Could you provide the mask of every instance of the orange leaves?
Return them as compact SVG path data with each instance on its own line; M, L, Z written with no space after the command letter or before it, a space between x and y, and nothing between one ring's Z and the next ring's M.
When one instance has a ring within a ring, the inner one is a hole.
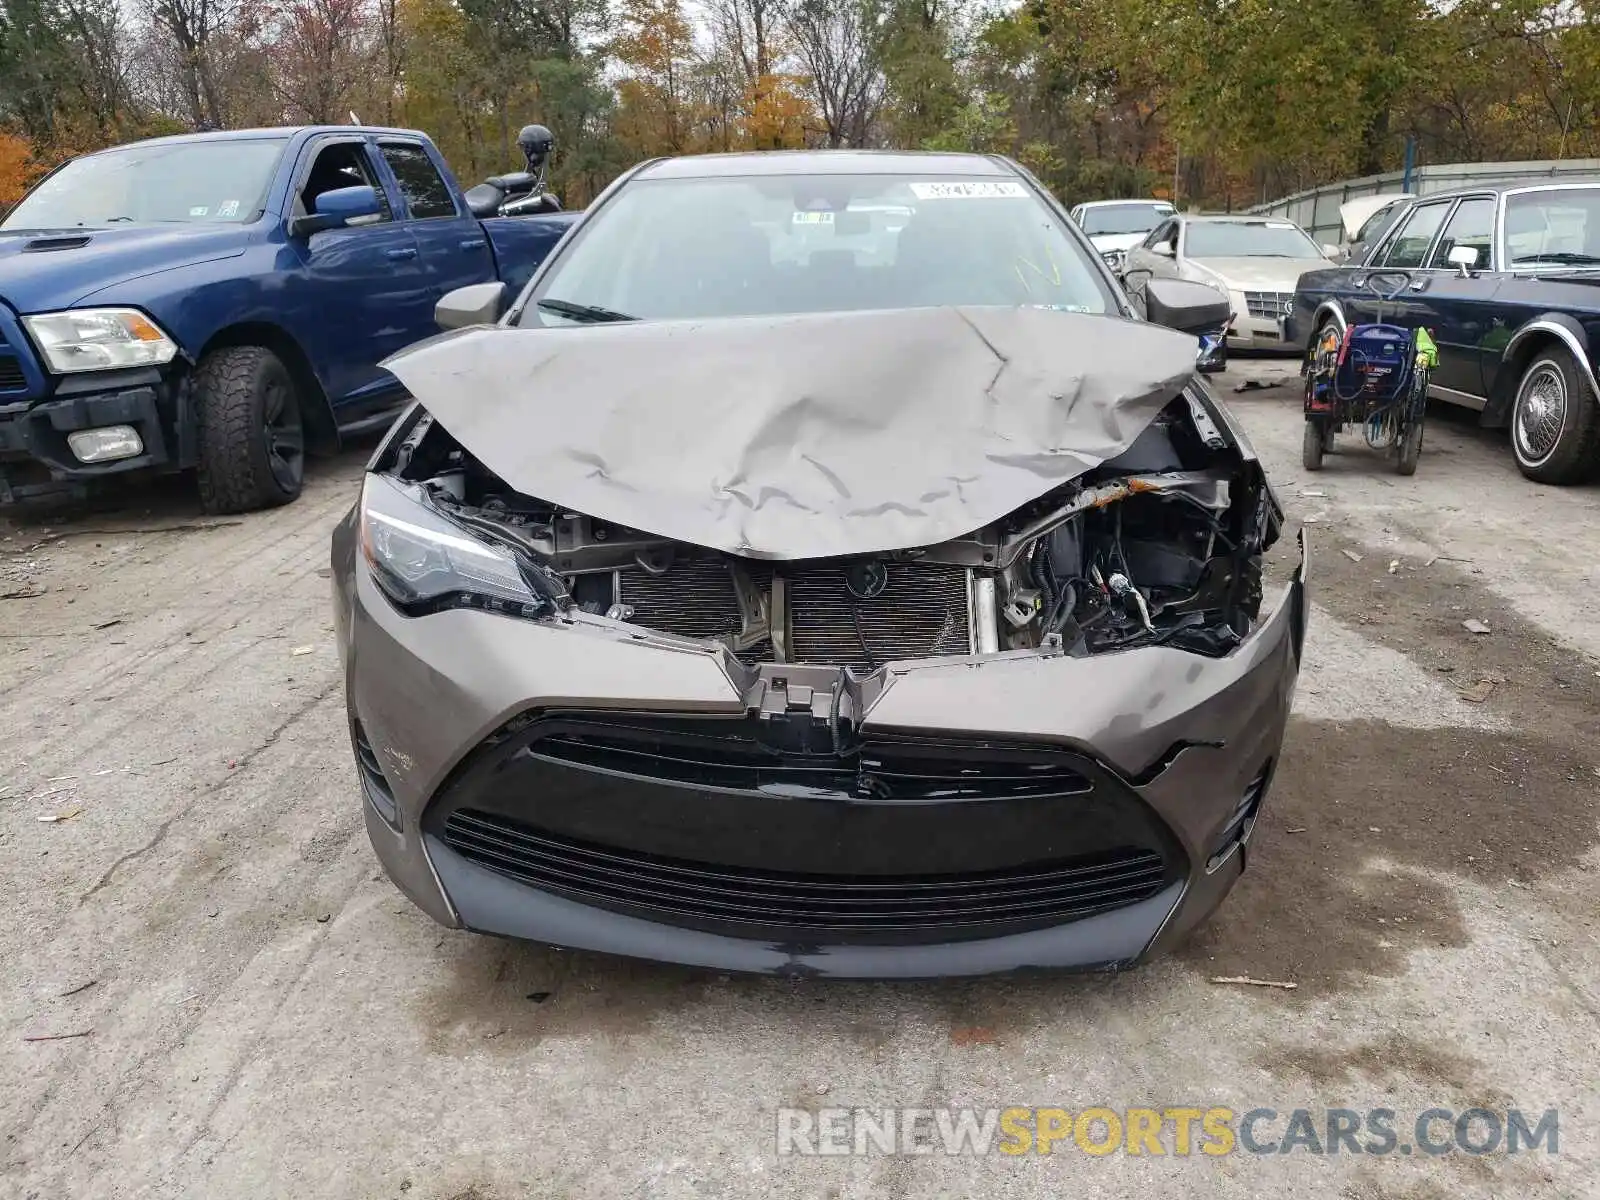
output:
M0 132L0 213L19 201L40 172L38 164L33 160L31 144L23 138Z

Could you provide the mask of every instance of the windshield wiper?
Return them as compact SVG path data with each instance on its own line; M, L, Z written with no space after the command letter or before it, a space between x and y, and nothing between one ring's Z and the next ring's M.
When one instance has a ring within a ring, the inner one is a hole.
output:
M1533 263L1544 262L1571 265L1579 265L1600 264L1600 256L1574 252L1550 252L1539 254L1520 256L1513 259L1513 263Z
M635 321L639 318L597 306L588 305L559 299L544 298L536 301L536 307L548 310L575 321L586 323L602 323Z

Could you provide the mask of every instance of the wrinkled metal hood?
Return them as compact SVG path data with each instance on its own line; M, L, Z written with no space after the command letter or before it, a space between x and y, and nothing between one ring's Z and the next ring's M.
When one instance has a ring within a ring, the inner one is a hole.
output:
M433 339L390 359L386 365L453 437L512 488L612 523L753 558L796 559L880 552L934 544L975 531L1125 450L1194 373L1196 339L1119 317L1023 308L918 309L691 321L644 322L549 329L477 328Z

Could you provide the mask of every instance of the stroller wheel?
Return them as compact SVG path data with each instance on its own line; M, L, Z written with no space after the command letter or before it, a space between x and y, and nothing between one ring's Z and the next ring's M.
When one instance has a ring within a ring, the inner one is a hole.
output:
M1315 421L1308 419L1305 423L1302 454L1302 464L1307 471L1318 471L1322 468L1325 449L1332 439L1332 430L1331 425L1326 431Z

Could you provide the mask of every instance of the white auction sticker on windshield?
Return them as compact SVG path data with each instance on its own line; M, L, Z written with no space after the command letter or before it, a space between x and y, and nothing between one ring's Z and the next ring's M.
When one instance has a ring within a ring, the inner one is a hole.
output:
M793 213L793 223L797 225L834 225L835 215L832 211L812 211L800 210Z
M918 200L997 198L1021 198L1027 196L1027 189L1020 183L1013 181L988 181L974 180L957 182L941 181L922 181L909 183L912 193Z

